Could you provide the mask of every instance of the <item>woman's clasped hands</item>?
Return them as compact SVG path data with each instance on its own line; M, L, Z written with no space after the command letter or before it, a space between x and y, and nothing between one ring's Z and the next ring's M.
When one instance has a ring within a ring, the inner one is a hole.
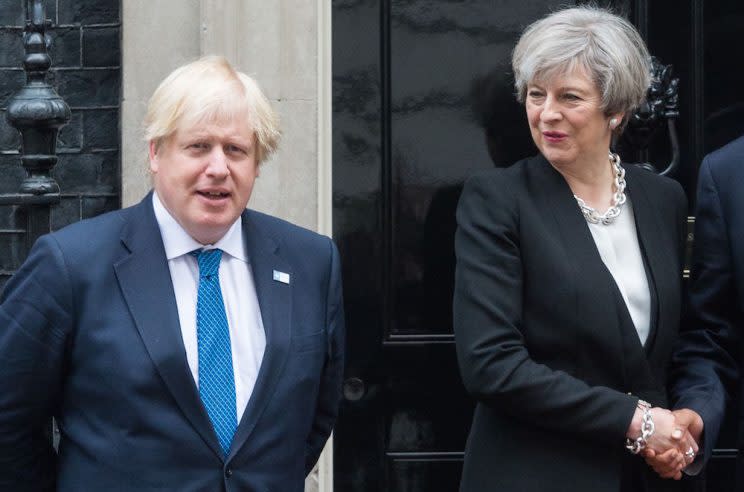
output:
M701 417L696 413L688 409L683 409L672 411L658 407L647 409L650 419L653 423L653 431L647 439L643 448L640 453L657 474L664 478L671 478L678 480L682 477L682 473L695 459L699 450L698 443L702 434L703 424ZM644 423L644 408L638 407L628 432L629 439L642 434L642 427Z

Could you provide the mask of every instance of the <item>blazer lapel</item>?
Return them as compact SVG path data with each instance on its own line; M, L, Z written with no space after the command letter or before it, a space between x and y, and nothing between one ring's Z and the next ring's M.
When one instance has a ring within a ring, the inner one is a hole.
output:
M669 261L669 253L660 233L670 227L670 224L662 224L658 216L658 213L641 179L634 179L634 172L630 172L625 175L628 182L627 194L632 201L638 238L642 253L645 257L650 275L648 279L649 288L655 290L651 296L656 298L655 312L652 312L652 323L646 346L647 352L651 355L659 333L665 333L666 321L665 311L671 307L669 299L665 299L663 294L667 291L664 283L675 272L668 270L665 266Z
M131 253L113 266L122 292L143 342L156 368L184 414L208 446L222 459L222 452L208 416L202 404L188 365L180 328L178 313L169 269L162 240L152 206L152 195L148 194L140 204L133 209L128 222L123 231L121 241Z
M243 232L254 281L266 337L266 346L264 355L254 388L236 432L228 459L232 458L246 442L274 392L287 359L291 332L292 292L293 275L289 263L282 257L280 246L254 219L254 212L246 211L243 215ZM288 274L289 278L275 279L275 272Z
M620 342L619 335L616 330L607 329L603 321L608 319L607 309L614 309L615 303L610 281L614 280L602 261L588 226L566 181L542 156L538 156L535 168L535 189L531 190L530 196L539 202L539 208L548 217L552 216L556 226L555 235L560 238L566 253L566 260L571 266L574 277L581 280L578 287L580 291L577 300L577 316L587 320L597 320L596 329L604 329L607 336L619 337L609 343Z
M585 325L591 330L601 331L604 338L603 347L607 347L606 356L622 365L622 377L628 387L633 384L634 377L629 373L627 364L630 360L643 362L643 366L647 367L645 354L614 278L604 263L588 226L565 179L543 157L537 157L542 161L541 166L536 166L536 186L531 195L540 201L540 209L553 216L557 227L555 233L560 237L566 252L566 259L572 267L573 275L581 280L578 284L577 317L586 321ZM616 324L607 322L616 318Z

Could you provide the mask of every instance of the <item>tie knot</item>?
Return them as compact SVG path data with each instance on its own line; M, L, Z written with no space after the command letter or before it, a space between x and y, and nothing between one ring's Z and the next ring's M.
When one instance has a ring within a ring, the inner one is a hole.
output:
M220 263L222 255L222 250L218 249L202 250L197 250L190 253L196 258L199 266L200 277L207 277L216 276L218 273Z

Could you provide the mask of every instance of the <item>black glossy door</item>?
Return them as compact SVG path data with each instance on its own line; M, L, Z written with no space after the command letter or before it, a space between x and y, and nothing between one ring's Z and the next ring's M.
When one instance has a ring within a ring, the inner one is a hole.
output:
M475 171L497 165L504 166L534 153L522 107L514 101L509 61L514 42L524 26L567 2L563 0L333 0L333 178L334 234L342 255L348 336L348 367L341 413L335 433L335 490L339 492L456 492L473 405L462 387L456 363L451 323L451 303L454 263L453 243L455 208L463 181ZM710 136L701 128L707 111L693 95L706 83L706 94L715 95L716 104L729 105L741 100L730 80L721 84L695 64L704 54L692 33L698 28L700 39L717 39L721 29L705 31L710 13L703 22L703 2L620 0L612 3L647 32L651 50L665 63L673 63L680 79L682 166L676 176L692 196L697 165ZM650 160L662 166L670 157L667 135L660 133L649 152ZM711 491L733 490L730 459L717 461L721 479ZM744 2L730 0L726 16L743 16ZM624 160L638 158L629 151Z

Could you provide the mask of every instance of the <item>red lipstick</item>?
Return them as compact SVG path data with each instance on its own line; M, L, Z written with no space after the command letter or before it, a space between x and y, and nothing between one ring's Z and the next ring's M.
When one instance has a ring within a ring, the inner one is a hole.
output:
M557 131L545 131L541 133L547 142L553 143L557 143L562 141L568 136L565 133Z

